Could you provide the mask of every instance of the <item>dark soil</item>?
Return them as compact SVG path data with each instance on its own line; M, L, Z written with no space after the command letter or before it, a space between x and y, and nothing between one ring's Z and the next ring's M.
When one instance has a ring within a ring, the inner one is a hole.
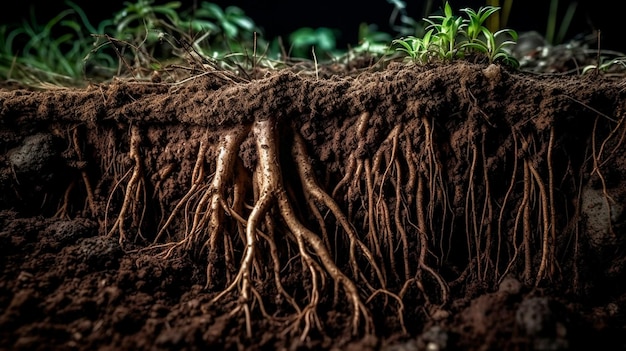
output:
M260 72L246 80L215 71L178 83L121 80L80 89L45 90L7 89L0 91L0 350L203 350L207 349L478 350L547 350L626 349L625 227L626 168L625 81L600 75L552 75L517 72L498 66L460 62L438 66L419 67L395 63L380 69L316 75L310 71Z

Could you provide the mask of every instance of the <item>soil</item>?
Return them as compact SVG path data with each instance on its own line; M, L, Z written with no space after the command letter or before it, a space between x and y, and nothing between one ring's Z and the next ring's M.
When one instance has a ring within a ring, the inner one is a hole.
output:
M264 349L419 350L540 350L625 349L626 313L624 213L626 190L626 95L623 78L597 74L538 74L492 65L463 61L423 67L400 63L370 69L256 71L247 79L214 69L181 82L118 80L77 89L4 89L0 91L0 350L137 350Z

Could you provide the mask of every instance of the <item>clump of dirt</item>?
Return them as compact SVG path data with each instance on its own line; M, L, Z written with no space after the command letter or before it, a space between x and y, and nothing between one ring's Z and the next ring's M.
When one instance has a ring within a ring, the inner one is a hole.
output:
M264 73L254 80L233 79L217 71L174 84L121 80L82 89L0 91L0 168L1 211L0 347L10 349L205 349L311 349L434 350L539 349L562 350L622 343L625 292L617 283L624 279L624 209L624 92L619 81L599 76L551 76L512 71L500 66L461 62L432 66L392 65L375 71L317 76L289 70Z

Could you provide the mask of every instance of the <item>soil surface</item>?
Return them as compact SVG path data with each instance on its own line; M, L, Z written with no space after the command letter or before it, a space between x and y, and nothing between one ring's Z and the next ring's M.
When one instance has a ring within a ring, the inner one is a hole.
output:
M509 70L503 66L463 62L423 67L397 63L375 69L305 70L257 71L246 79L215 70L178 82L120 80L79 89L3 89L0 99L0 350L279 350L334 349L351 350L527 350L626 349L625 227L626 167L625 124L626 94L623 80L601 75L552 75Z

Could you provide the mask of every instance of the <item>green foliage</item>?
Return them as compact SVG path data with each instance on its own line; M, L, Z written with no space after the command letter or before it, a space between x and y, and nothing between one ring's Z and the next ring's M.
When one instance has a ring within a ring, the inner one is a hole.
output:
M426 28L427 32L421 37L410 36L397 39L392 42L398 51L406 55L413 62L424 64L434 60L449 61L460 58L472 53L478 53L483 55L491 62L499 62L516 68L520 66L515 58L509 53L508 48L516 44L517 33L510 29L503 29L493 33L483 24L488 18L500 9L496 7L488 6L480 8L477 12L468 8L460 10L466 14L466 18L455 16L450 5L446 1L443 11L443 15L433 15L423 20L429 24Z
M315 28L304 27L292 32L289 36L289 41L291 44L291 56L300 57L309 57L312 51L315 50L315 55L318 57L332 57L337 53L336 42L336 34L332 29L323 27Z
M447 1L444 5L444 16L438 15L433 15L424 19L424 20L430 24L426 29L434 29L434 39L431 45L435 45L440 58L449 61L455 58L460 54L458 50L457 39L462 32L463 28L467 25L466 21L460 17L454 16L452 9Z
M481 7L478 12L477 12L470 8L466 8L461 10L467 14L468 18L466 22L465 30L465 34L467 38L470 43L477 41L480 35L487 33L492 33L489 29L483 25L488 18L500 9L497 7L490 6Z
M601 60L598 64L588 65L582 68L582 75L592 72L606 73L613 69L618 68L626 69L626 56L621 56L615 58L609 59L605 59Z
M187 50L192 49L203 58L212 59L230 57L237 57L229 54L251 50L250 46L255 32L260 33L261 31L250 18L245 15L244 11L235 6L230 6L224 9L213 3L203 1L195 11L179 11L181 3L176 1L158 5L154 5L154 0L139 0L135 3L125 2L126 7L115 15L114 20L116 31L111 36L115 38L116 44L120 44L120 39L132 53L132 57L137 66L155 65L154 58L172 56L165 43L169 44L169 50L174 51L178 49L180 55ZM105 37L100 40L111 42L111 38ZM157 50L166 51L158 55Z
M158 3L153 0L134 0L125 2L122 9L114 13L112 17L94 26L81 8L71 1L66 2L68 7L45 24L36 23L34 17L15 27L0 24L0 77L32 82L48 82L61 85L80 84L87 77L103 79L126 73L142 78L153 70L165 69L174 59L235 69L250 68L261 62L271 67L277 67L272 58L283 57L284 49L277 38L269 41L263 37L261 29L237 6L222 7L210 2L199 1L196 8L183 11L181 1ZM494 6L487 6L476 12L470 9L461 10L467 17L456 17L446 1L442 13L417 21L408 15L405 0L387 0L394 8L389 23L392 29L402 36L394 40L391 34L380 31L375 25L363 23L359 26L358 45L345 50L337 48L338 31L328 28L300 28L289 35L288 57L342 60L365 54L383 56L401 52L414 62L426 63L438 60L448 61L464 57L471 52L483 54L492 62L500 62L515 66L516 62L508 53L508 47L518 39L513 30L499 30L493 33L485 23L500 9ZM424 4L424 13L430 13L433 1L427 0Z
M499 14L495 13L487 19L486 26L491 32L495 32L507 26L509 16L512 8L513 0L504 0L502 7L500 5L500 0L486 0L486 7L499 8L501 7L501 10Z
M462 9L467 15L468 19L466 21L465 29L462 33L465 37L467 41L460 46L467 50L473 50L485 55L488 59L490 63L497 62L501 62L515 68L519 68L519 63L510 53L506 48L515 45L518 38L517 34L514 30L508 29L502 29L492 33L484 24L487 19L500 9L492 6L486 6L481 8L477 12L469 8Z
M93 27L86 17L84 12L74 2L66 1L70 8L63 11L44 24L37 23L32 13L30 21L24 21L21 26L14 28L6 25L0 26L1 37L0 42L1 49L0 56L0 74L7 79L16 79L34 84L44 81L53 84L71 84L81 79L84 75L84 69L83 60L92 48L93 39L84 33L83 28L87 28L91 31L102 33L109 22L103 22L97 28ZM93 55L93 60L101 65L109 65L114 62L109 55ZM54 35L58 32L63 34Z
M246 63L247 53L256 49L253 45L267 45L262 39L254 40L261 31L249 17L238 7L230 6L223 9L211 2L201 2L195 11L181 11L181 2L175 1L155 5L154 0L138 0L134 2L125 2L122 9L96 27L89 22L83 10L73 2L66 1L68 8L44 24L37 23L33 15L30 22L24 22L18 26L0 25L0 77L7 79L17 79L28 84L35 84L39 81L63 85L80 84L87 74L104 78L125 72L140 75L146 70L163 68L161 61L178 57L184 59L193 54L201 60L221 60L225 63L237 65Z
M509 29L504 29L493 33L486 31L483 33L484 39L477 39L471 42L464 43L463 48L477 51L485 55L488 59L490 63L500 62L514 68L519 68L519 63L516 58L512 56L506 47L515 45L518 37L516 32ZM511 40L504 39L503 41L499 40L500 37L511 38Z
M434 39L433 35L434 29L427 31L422 38L411 36L393 40L392 44L398 45L397 50L404 53L409 57L411 61L421 64L426 64L430 62L432 58L438 54L434 48L433 39Z

